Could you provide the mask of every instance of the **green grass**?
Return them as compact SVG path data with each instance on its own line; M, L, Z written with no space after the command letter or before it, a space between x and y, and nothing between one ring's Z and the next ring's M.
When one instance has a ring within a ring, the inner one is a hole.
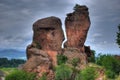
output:
M17 70L17 68L0 68L1 72L2 71L7 75L11 73L12 72Z
M6 75L5 80L35 80L36 74L32 73L29 73L22 70L16 70L10 73L11 74Z

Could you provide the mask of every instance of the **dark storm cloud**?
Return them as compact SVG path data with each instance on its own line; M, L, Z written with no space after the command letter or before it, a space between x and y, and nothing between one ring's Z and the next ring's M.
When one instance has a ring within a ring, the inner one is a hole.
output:
M25 48L25 44L29 44L27 43L31 42L32 36L32 25L35 20L43 17L57 15L57 16L61 16L61 13L64 13L68 5L70 5L71 4L67 1L59 0L58 1L54 0L0 0L0 31L0 48L18 48L23 49Z
M118 24L120 24L120 4L119 6L120 0L101 0L97 1L99 0L95 0L93 1L92 1L90 5L88 4L90 8L90 12L91 22L92 23L89 33L88 38L86 44L92 45L91 47L96 50L98 51L96 52L111 53L120 54L120 50L115 42L117 29Z
M64 19L66 15L66 13L71 12L73 7L76 3L84 5L87 5L89 8L91 22L91 26L86 43L86 45L90 45L92 49L97 50L95 51L100 52L104 51L106 52L111 50L111 48L113 52L111 53L119 53L120 51L120 50L116 44L115 43L116 34L117 30L117 25L120 24L120 4L119 6L120 0L78 0L55 0L0 0L0 48L8 48L25 49L29 42L30 44L32 40L32 24L38 19L45 17L52 16L56 16L61 18L62 22L64 22Z

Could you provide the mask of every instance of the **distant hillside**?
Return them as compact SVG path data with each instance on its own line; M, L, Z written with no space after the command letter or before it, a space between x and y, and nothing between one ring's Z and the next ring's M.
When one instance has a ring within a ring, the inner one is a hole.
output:
M5 50L0 50L0 58L4 57L10 59L14 58L15 59L26 59L26 56L25 51L21 51L14 49L3 49Z

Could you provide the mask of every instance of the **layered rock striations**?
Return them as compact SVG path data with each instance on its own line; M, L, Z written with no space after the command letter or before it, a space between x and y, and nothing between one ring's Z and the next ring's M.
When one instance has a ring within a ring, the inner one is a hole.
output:
M72 66L70 62L74 59L79 59L78 66L77 64L77 69L81 69L86 65L87 61L87 56L91 56L90 47L87 47L84 45L87 35L90 25L90 21L89 17L88 8L85 6L76 5L74 8L74 12L72 13L67 14L67 16L65 20L66 31L67 37L67 41L65 44L65 48L61 48L63 40L64 40L64 35L62 29L62 24L60 19L56 17L49 17L41 19L37 21L33 24L33 40L31 44L31 45L28 46L26 50L27 54L27 62L24 64L23 69L24 70L29 72L33 72L37 73L38 77L41 77L43 73L46 73L47 75L47 80L54 80L54 72L53 67L57 66L57 55L61 54L67 57L68 60L67 60L66 64Z

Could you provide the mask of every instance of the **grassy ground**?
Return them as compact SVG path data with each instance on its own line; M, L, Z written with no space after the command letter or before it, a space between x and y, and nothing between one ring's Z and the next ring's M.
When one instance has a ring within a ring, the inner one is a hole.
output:
M0 68L0 70L4 72L6 76L7 75L11 73L11 72L17 70L17 68Z
M102 71L101 74L100 72L98 77L101 77L105 80L113 80L112 79L108 79L103 72L104 72L104 68L95 64L91 63L90 64L89 62L88 67L93 67L97 69L96 71L98 72ZM6 76L7 75L10 74L12 72L17 70L17 68L0 68L0 70L4 72ZM117 79L114 79L115 80L120 80L120 75L115 78Z
M89 63L88 66L89 67L94 67L98 73L98 78L98 79L95 80L101 80L99 78L103 78L101 79L103 80L120 80L120 73L119 76L116 76L116 79L111 79L107 78L105 74L105 70L104 67L97 65L93 63Z

